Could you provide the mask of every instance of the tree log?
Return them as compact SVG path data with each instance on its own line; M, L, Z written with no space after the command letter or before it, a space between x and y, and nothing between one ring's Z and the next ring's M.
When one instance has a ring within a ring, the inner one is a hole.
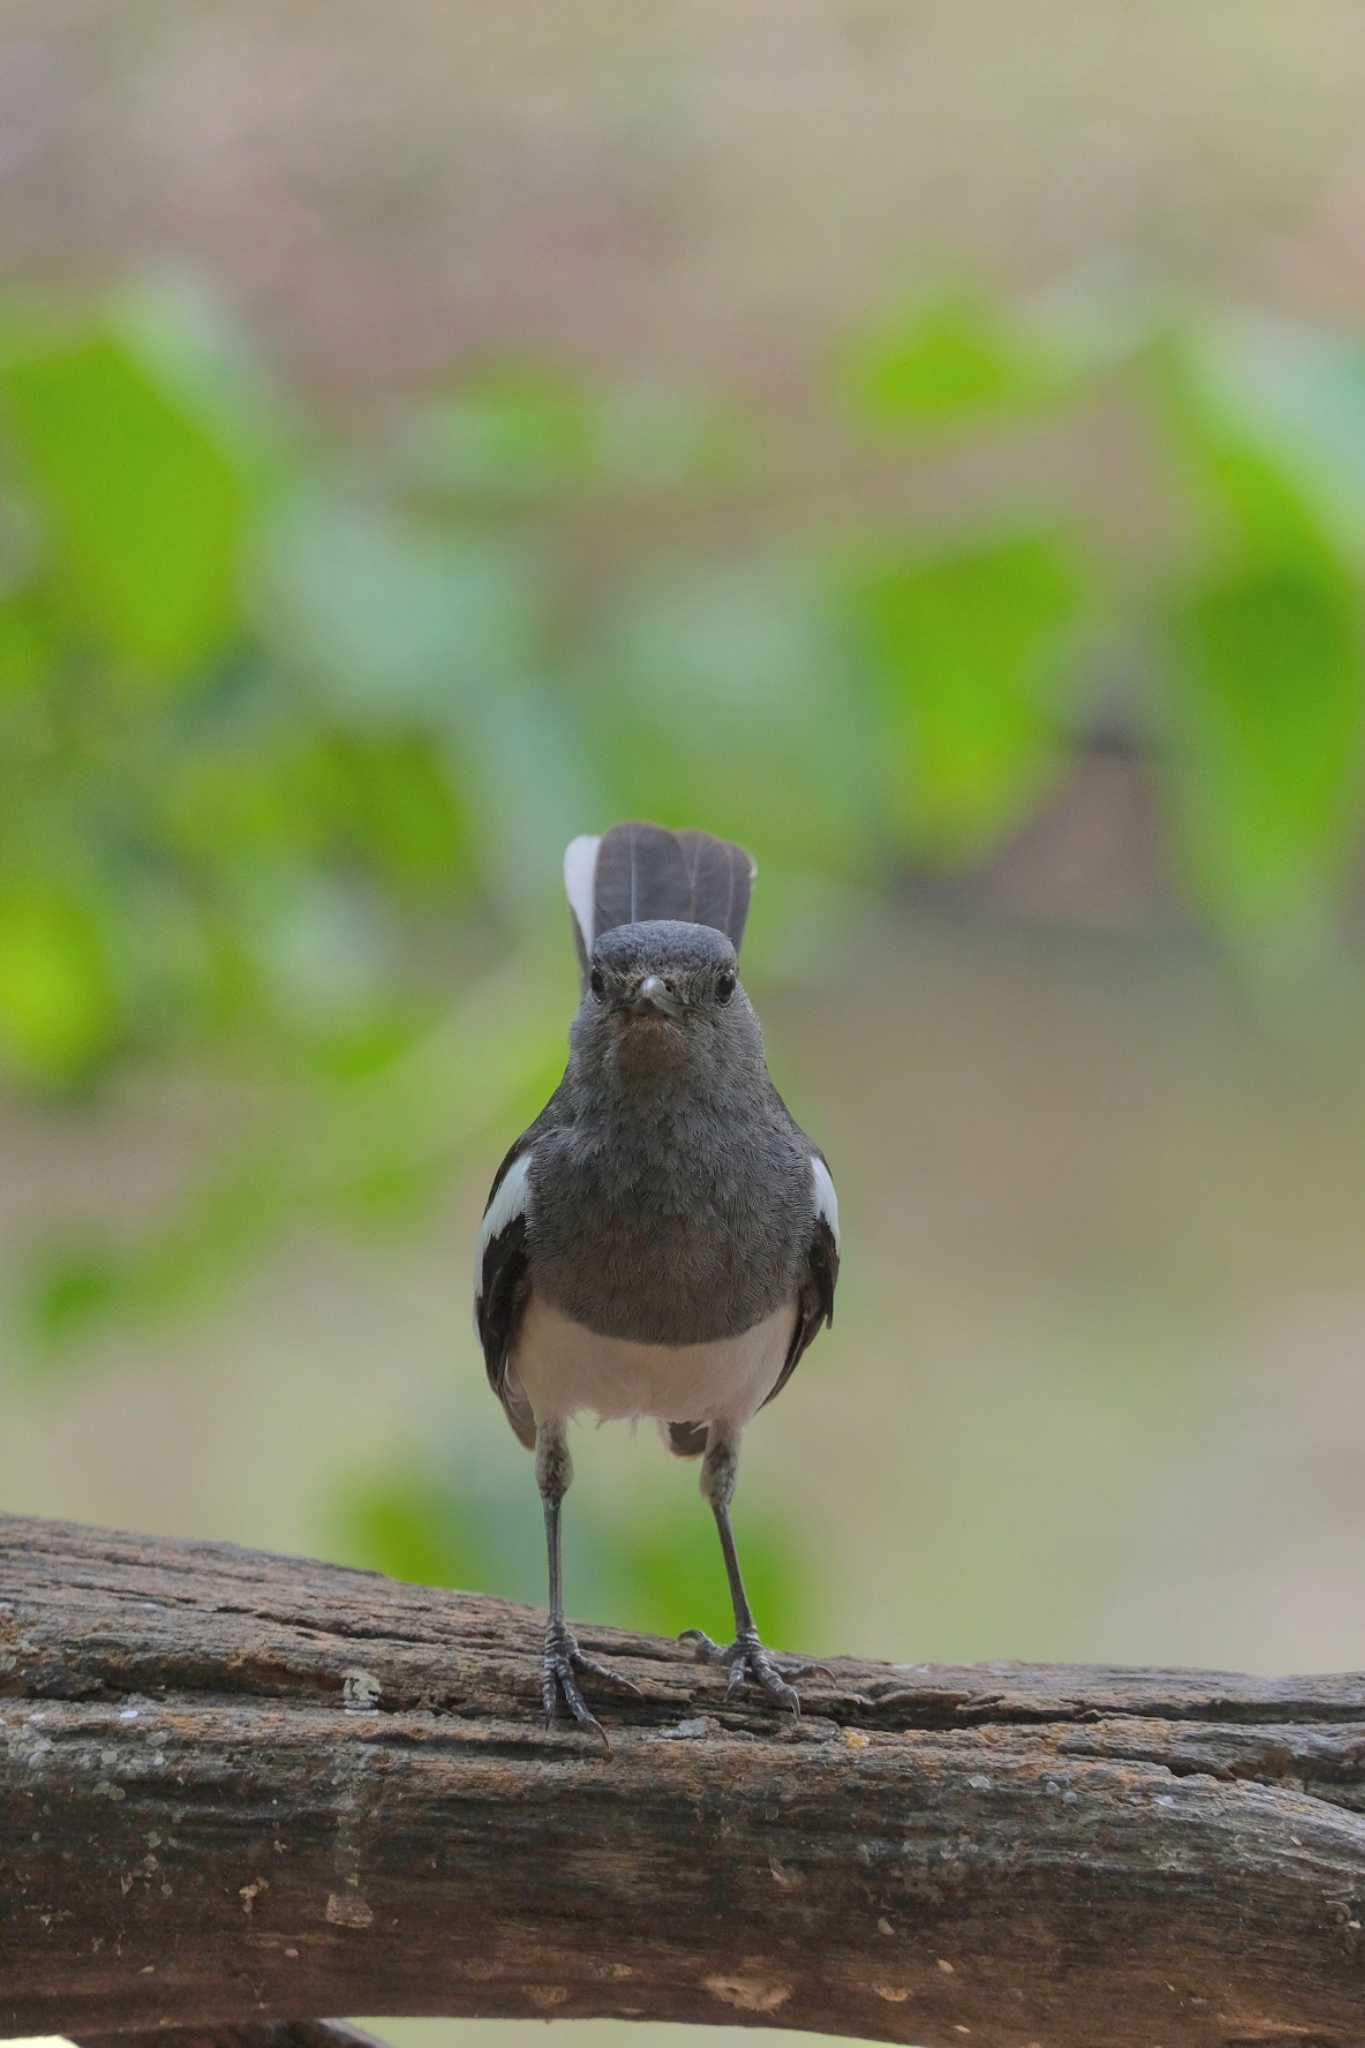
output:
M756 2023L945 2048L1269 2048L1365 2044L1365 1674L1279 1680L1211 1673L993 1665L936 1669L847 1661L807 1684L800 1723L757 1700L725 1701L723 1674L694 1665L677 1645L593 1627L580 1640L638 1682L641 1701L597 1699L612 1737L611 1755L570 1726L544 1727L537 1691L541 1617L508 1604L205 1543L169 1542L0 1517L0 2033L64 2033L82 2042L172 2028L190 2037L321 2045L303 2015L591 2016Z

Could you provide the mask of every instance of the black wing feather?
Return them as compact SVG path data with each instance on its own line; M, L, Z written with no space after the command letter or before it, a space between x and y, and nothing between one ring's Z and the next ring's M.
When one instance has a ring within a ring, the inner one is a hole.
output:
M775 1399L792 1375L805 1352L823 1327L833 1323L834 1299L839 1270L839 1251L832 1231L824 1216L819 1216L809 1250L806 1271L798 1298L797 1321L782 1370L763 1406Z
M529 1292L526 1219L523 1214L512 1217L484 1248L475 1307L476 1329L484 1354L489 1383L502 1404L512 1429L527 1448L535 1446L535 1422L524 1395L506 1369ZM508 1171L527 1150L539 1125L533 1125L508 1151L495 1176L484 1211L491 1206Z

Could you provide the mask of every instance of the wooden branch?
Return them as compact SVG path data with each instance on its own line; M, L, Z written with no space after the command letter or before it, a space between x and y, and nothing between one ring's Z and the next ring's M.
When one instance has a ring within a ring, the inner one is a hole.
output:
M760 1703L726 1706L721 1676L687 1662L676 1645L591 1628L581 1640L638 1681L644 1700L605 1708L612 1756L571 1729L544 1730L537 1699L540 1616L490 1600L424 1590L316 1563L0 1518L0 2034L63 2032L82 2042L167 2028L247 2048L323 2048L304 2014L639 2017L791 2026L945 2048L1155 2048L1341 2048L1365 2042L1365 1675L1283 1680L1196 1673L989 1666L935 1670L849 1662L809 1685L799 1726Z

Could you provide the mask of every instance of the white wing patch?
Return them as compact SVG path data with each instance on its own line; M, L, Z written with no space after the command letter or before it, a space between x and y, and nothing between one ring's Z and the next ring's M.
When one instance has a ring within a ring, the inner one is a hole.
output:
M811 1163L817 1214L826 1221L834 1238L836 1251L840 1244L839 1211L837 1195L829 1172L823 1160L812 1154Z
M566 893L581 935L585 952L590 956L594 945L593 912L596 862L601 841L600 836L582 835L570 841L565 851L563 868Z
M510 1223L527 1212L529 1204L528 1175L532 1154L528 1148L513 1164L504 1176L483 1218L476 1258L475 1283L475 1298L476 1310L482 1297L484 1260L490 1243Z

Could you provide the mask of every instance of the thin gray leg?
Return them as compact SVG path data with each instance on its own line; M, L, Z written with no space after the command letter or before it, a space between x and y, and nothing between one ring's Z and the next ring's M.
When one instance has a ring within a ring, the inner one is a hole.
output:
M536 1440L536 1476L543 1503L548 1559L549 1613L542 1668L542 1696L547 1717L551 1722L565 1708L580 1725L596 1733L606 1750L611 1749L605 1732L586 1704L577 1681L577 1673L591 1674L640 1698L640 1691L631 1681L583 1654L564 1619L561 1552L561 1506L572 1478L572 1463L562 1422L539 1423Z
M763 1647L758 1635L743 1580L730 1515L737 1475L738 1437L713 1427L701 1471L701 1491L711 1504L719 1534L733 1608L736 1634L734 1643L724 1649L699 1629L686 1630L680 1639L693 1644L699 1662L720 1662L728 1667L727 1700L746 1681L757 1685L774 1701L789 1708L796 1719L800 1713L800 1697L781 1670L777 1659ZM830 1676L825 1666L800 1663L789 1667L789 1676L795 1678L818 1671Z

